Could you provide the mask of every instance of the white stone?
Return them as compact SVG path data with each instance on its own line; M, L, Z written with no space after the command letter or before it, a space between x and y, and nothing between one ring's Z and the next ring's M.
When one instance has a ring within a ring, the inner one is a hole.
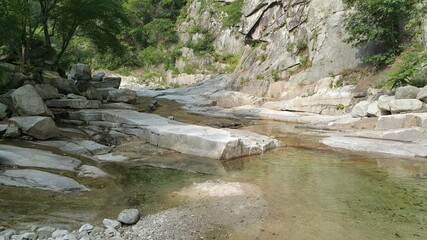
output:
M360 118L365 117L367 116L367 112L368 108L371 103L368 101L362 101L358 103L357 103L353 108L351 113L352 117L356 118Z
M378 102L374 102L370 104L369 105L367 109L367 115L370 117L378 117L382 115L382 113L378 106Z
M82 232L91 232L94 228L94 226L88 223L87 223L83 225L82 225L78 231L79 233Z
M397 99L399 100L394 100L390 101L389 105L390 107L390 111L394 114L404 112L409 112L421 110L423 106L423 104L420 100L414 99Z

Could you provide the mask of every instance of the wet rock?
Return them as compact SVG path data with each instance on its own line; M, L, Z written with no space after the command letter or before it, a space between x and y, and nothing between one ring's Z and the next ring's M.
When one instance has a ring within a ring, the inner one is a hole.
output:
M121 223L119 221L115 220L108 219L104 219L103 222L103 226L104 224L105 228L112 228L117 230L118 229L121 227Z
M417 99L425 103L427 103L427 86L426 86L420 90L416 97L416 99Z
M3 136L3 137L8 138L15 138L21 136L21 130L14 124L10 124L7 130Z
M94 226L88 223L87 223L83 225L82 225L78 231L79 233L82 232L86 232L90 233L94 228Z
M362 101L358 103L353 107L351 114L353 118L360 118L365 117L367 116L367 112L368 108L371 103L368 101Z
M82 165L84 166L80 167L80 170L78 174L79 177L87 177L94 178L105 177L109 175L100 169L96 167L87 165Z
M0 183L4 185L11 186L29 188L33 188L45 190L56 191L60 192L79 191L89 191L89 189L70 178L50 173L40 171L36 170L8 170L1 174L0 175Z
M108 93L108 101L115 102L124 102L129 103L135 101L137 97L136 92L128 89L113 89L115 90L110 90Z
M24 116L48 116L53 117L53 115L44 103L41 97L37 93L32 85L26 85L19 88L14 91L11 95L12 100L15 108L19 115Z
M74 99L87 100L86 97L80 95L72 94L74 93L70 93L66 95L67 99Z
M119 102L117 103L108 103L102 104L101 108L106 109L122 109L133 110L137 111L139 109L133 105Z
M59 76L60 75L56 72L50 71L46 71L46 70L42 72L43 83L50 85L57 89L60 93L65 94L76 92L76 90L69 81Z
M74 99L59 99L55 100L50 100L46 101L46 105L49 107L54 108L63 108L82 109L96 109L100 108L101 104L102 103L98 100L75 99Z
M59 230L55 230L52 234L52 238L59 238L63 237L68 234L69 234L69 231L67 230L63 230L57 229Z
M58 92L58 89L48 84L38 84L34 86L34 87L39 96L44 100L57 99L59 99L63 97L63 95Z
M45 140L50 138L59 137L60 132L55 123L51 118L47 117L32 116L30 117L15 117L10 119L11 122L15 124L21 129L23 133L40 140Z
M8 106L4 105L6 104L0 103L0 120L4 118L8 115Z
M70 72L69 77L75 80L90 80L91 78L91 70L89 66L85 64L79 63L77 64L73 64Z
M38 228L36 231L37 235L38 235L39 239L46 239L52 236L52 233L57 229L49 226L45 226L45 227Z
M125 209L120 213L118 217L118 221L124 224L131 225L131 224L135 224L140 218L140 214L138 209Z
M421 110L423 106L423 104L420 100L414 99L397 99L399 100L394 100L390 101L389 105L390 107L390 111L394 114L404 112L409 112Z
M74 171L81 165L81 161L72 157L57 155L50 152L34 149L18 147L8 145L0 144L0 163L4 165L14 165L24 167L30 167L45 168L63 170L70 171Z
M404 87L399 87L396 89L395 98L396 99L416 99L417 97L417 95L420 91L420 89L416 87L412 86L402 86Z

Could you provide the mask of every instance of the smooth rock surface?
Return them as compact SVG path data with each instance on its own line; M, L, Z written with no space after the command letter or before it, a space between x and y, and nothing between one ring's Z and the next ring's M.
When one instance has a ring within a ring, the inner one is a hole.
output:
M390 112L390 105L389 105L392 100L395 100L395 98L396 97L392 96L383 95L379 97L378 102L378 108L383 111Z
M17 125L22 132L28 135L40 140L44 140L52 138L59 136L60 132L55 123L50 117L30 116L24 117L15 117L10 119L11 122Z
M21 134L21 130L14 124L10 124L8 128L3 136L5 138L15 138L20 136Z
M259 105L262 101L262 99L251 95L249 94L231 91L227 91L223 90L213 94L209 96L210 99L216 102L216 105L220 107L229 108L236 107L244 105Z
M396 99L416 99L417 97L417 95L420 91L420 89L416 87L412 86L402 86L404 87L399 87L396 89L395 98Z
M94 178L105 177L109 176L109 175L100 169L94 166L84 165L82 167L81 165L78 175L80 177L85 177Z
M81 161L72 157L57 155L50 152L41 150L18 147L13 146L9 145L0 144L0 163L4 165L14 165L24 167L30 167L45 168L63 170L70 171L74 171L81 165Z
M70 178L50 173L40 171L36 170L6 170L4 173L0 174L0 184L10 186L30 188L34 188L46 190L63 192L76 191L89 191L89 189Z
M124 224L130 225L131 224L135 224L140 218L140 214L138 209L125 209L120 213L118 217L118 221Z
M382 111L381 110L378 106L378 102L372 102L374 103L370 103L367 109L367 116L370 117L378 117L382 115Z
M38 95L36 91L32 85L26 85L19 88L14 91L11 95L12 100L16 111L17 111L20 116L46 116L53 117L53 114L49 110L43 101L43 99Z
M376 129L379 130L395 129L402 128L406 128L418 126L416 116L412 114L395 114L397 115L381 116L378 120L376 125Z
M404 112L409 112L421 110L423 106L423 104L420 100L414 99L397 99L399 100L394 100L390 101L389 105L390 107L390 111L394 114Z

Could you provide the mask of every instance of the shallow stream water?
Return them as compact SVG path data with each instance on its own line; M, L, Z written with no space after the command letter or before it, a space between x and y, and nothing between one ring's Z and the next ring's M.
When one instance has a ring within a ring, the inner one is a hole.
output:
M226 173L210 174L193 173L176 170L147 167L136 163L96 163L86 159L82 161L101 168L113 177L105 179L84 179L80 181L93 190L89 192L67 194L28 189L22 189L0 186L0 226L27 228L31 225L47 225L77 228L82 224L87 222L100 225L103 218L116 218L121 210L131 207L139 208L144 214L151 214L180 205L185 200L174 193L194 182L203 182L209 180L237 181L254 184L261 188L269 209L269 215L262 227L259 239L427 239L427 159L407 159L382 155L349 153L318 149L316 138L310 137L297 133L287 134L289 127L282 123L261 122L244 128L275 136L287 145L258 156L254 156L220 162L224 167ZM244 234L227 229L217 233L213 232L207 237L214 239L248 239ZM76 178L75 174L53 171L53 172ZM177 154L168 156L172 158L184 155Z

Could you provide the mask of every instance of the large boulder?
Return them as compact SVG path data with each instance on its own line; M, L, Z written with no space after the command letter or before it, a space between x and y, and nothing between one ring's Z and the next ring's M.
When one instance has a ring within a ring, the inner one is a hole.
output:
M34 116L28 116L26 117L15 117L10 119L11 122L16 124L22 132L28 135L40 140L45 140L51 138L58 137L61 131L57 127L52 119L48 117Z
M89 66L85 64L79 63L77 64L73 64L70 72L69 77L75 80L85 80L89 81L91 78L91 70Z
M396 99L398 100L394 100L390 101L389 106L390 106L390 110L393 114L405 112L410 112L422 110L423 104L420 100L414 99Z
M353 108L351 112L352 117L354 118L358 118L365 117L367 116L367 112L368 108L371 103L368 101L362 101L358 103L353 107Z
M420 89L416 87L412 86L403 86L405 87L400 87L396 89L395 98L398 99L416 99L417 97L417 95L420 91Z
M115 90L110 90L108 93L108 101L113 102L133 102L137 97L136 92L128 89L113 89Z
M68 80L63 78L56 72L50 71L46 71L46 70L42 72L43 83L48 84L58 89L59 92L63 94L74 93L76 92L76 90L73 86Z
M49 110L43 101L43 100L38 94L34 87L31 85L26 85L19 88L14 91L11 95L14 107L17 112L20 116L48 116L53 117L53 114Z
M6 104L0 103L0 120L7 116L8 112L7 113L8 107L9 106L4 105Z
M421 89L417 95L417 97L416 98L421 101L425 103L427 103L427 86L425 86L425 87Z
M40 171L36 170L8 170L1 174L0 175L0 183L4 185L11 186L29 188L34 188L46 190L62 192L79 191L89 191L89 189L70 178L50 173Z
M58 89L48 84L38 84L34 86L35 89L38 94L43 100L58 99L63 97L63 95L58 92Z

